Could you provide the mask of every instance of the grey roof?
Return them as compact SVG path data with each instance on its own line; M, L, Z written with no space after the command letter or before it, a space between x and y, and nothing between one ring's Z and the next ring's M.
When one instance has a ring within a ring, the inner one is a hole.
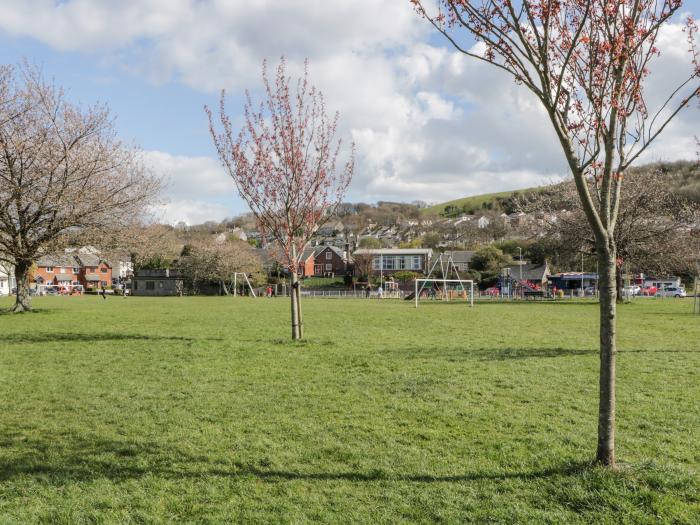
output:
M46 255L39 258L36 263L38 267L74 267L79 265L77 260L73 255L65 254L60 254L56 255Z
M95 275L87 275L86 277L85 275L85 280L89 282L98 282L101 280L99 276Z
M344 251L337 247L332 245L318 245L318 246L306 248L302 254L301 261L306 261L310 256L316 257L320 254L327 249L329 249L338 255L341 259L345 260Z
M470 263L475 252L476 251L455 250L457 251L445 251L444 254L449 257L451 256L453 261L456 263Z
M83 266L98 266L102 260L99 256L91 253L85 253L87 254L80 253L77 257Z
M56 280L60 282L72 282L72 276L67 274L59 274L55 276Z

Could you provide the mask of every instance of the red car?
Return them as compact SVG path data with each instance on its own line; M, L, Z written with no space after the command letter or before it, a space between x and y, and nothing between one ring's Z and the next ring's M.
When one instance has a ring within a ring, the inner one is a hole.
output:
M484 294L489 295L495 297L499 297L500 295L500 289L497 287L491 287L484 290Z

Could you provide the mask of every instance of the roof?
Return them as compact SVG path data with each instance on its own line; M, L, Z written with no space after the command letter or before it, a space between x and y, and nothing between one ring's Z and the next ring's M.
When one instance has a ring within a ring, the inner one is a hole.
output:
M547 264L518 264L505 266L504 268L510 268L510 274L512 279L520 279L521 271L522 268L522 279L532 281L542 281L551 275Z
M337 247L332 245L317 245L319 246L310 247L306 248L302 254L301 261L305 261L312 257L316 257L320 254L327 249L329 249L332 251L342 259L345 260L345 255L344 251Z
M73 267L78 265L78 261L76 259L73 255L65 254L60 254L58 255L46 255L39 258L36 263L38 267Z
M552 275L552 277L562 281L575 280L587 279L588 280L597 280L599 276L595 273L591 273L571 272L563 272Z
M72 276L67 274L59 274L55 277L57 281L62 282L72 282Z
M99 256L91 253L80 253L77 257L83 266L98 266L102 260Z
M476 251L470 251L458 250L456 251L445 251L444 255L451 257L454 263L470 263L475 252Z
M423 249L419 248L413 249L360 249L355 251L353 255L424 255L428 257L432 256L432 249Z
M89 282L98 282L101 280L99 276L95 275L87 275L86 277L85 275L85 280Z

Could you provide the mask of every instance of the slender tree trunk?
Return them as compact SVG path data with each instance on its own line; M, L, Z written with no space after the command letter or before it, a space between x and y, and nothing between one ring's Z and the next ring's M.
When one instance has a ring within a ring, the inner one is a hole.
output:
M616 302L620 305L623 301L623 281L622 268L616 268L616 274L615 278L616 288Z
M617 280L616 251L614 243L599 242L598 250L598 260L600 272L599 281L600 311L600 357L599 402L597 462L609 467L615 467L615 404L616 358L616 312Z
M301 302L301 282L298 282L296 287L297 303L296 302L297 310L298 321L299 331L299 339L303 339L304 335L304 331L302 311Z
M16 301L12 311L16 313L23 312L31 310L31 300L29 290L29 273L32 263L31 261L17 261L15 268L16 292Z
M296 272L292 272L291 277L291 291L290 295L291 299L292 332L292 339L295 340L300 339L299 322L299 310L297 305L298 299L297 290L299 285L298 280L298 276Z

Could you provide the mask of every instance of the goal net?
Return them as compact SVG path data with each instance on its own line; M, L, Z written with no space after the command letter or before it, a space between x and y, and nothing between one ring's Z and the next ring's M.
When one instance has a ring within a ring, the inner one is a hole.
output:
M473 306L474 294L474 280L455 279L423 278L415 280L415 289L414 293L415 307L418 307L419 300L441 300L445 301L456 300L464 300L468 301L469 306Z

